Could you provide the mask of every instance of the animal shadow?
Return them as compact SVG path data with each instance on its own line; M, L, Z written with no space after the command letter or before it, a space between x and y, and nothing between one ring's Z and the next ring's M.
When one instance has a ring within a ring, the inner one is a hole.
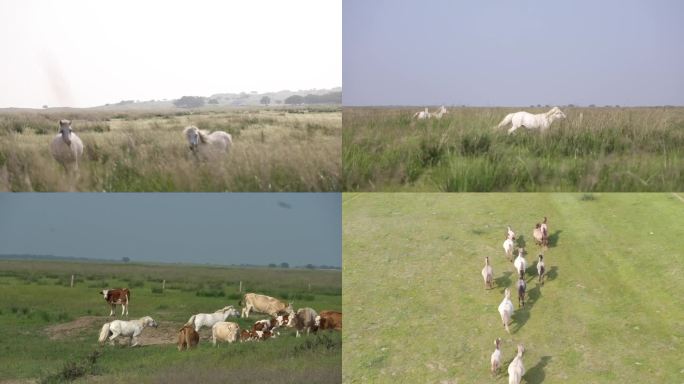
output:
M548 238L548 247L555 247L557 244L559 240L559 237L562 232L562 230L556 230L554 233L549 235Z
M514 304L516 308L512 317L516 325L514 331L516 334L526 323L530 317L530 307L528 307L528 303L526 301L526 307L518 309L517 304L514 300ZM517 301L517 297L514 299Z
M533 384L542 383L545 378L545 374L544 369L549 362L553 358L550 356L543 356L539 362L531 368L525 373L524 377L527 383Z
M517 248L521 248L519 247L525 248L526 246L524 235L520 235L516 237L516 248L513 253L517 252Z
M548 280L550 281L555 279L558 275L558 268L557 266L553 266L545 273L545 277L544 279L545 281Z
M501 288L501 293L504 293L506 287L509 287L511 284L511 278L512 272L508 271L509 272L504 272L503 275L494 279L494 284L495 282L496 286Z

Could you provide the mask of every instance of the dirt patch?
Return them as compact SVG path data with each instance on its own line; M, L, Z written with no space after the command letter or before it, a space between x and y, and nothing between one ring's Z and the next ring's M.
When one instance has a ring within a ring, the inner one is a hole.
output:
M49 326L45 328L45 332L51 340L58 340L81 335L87 332L99 331L104 323L115 320L109 317L95 316L84 316L67 323L63 323ZM177 341L177 334L182 325L169 322L159 322L157 328L146 327L138 338L141 345L175 344ZM119 338L120 342L128 342L128 338Z

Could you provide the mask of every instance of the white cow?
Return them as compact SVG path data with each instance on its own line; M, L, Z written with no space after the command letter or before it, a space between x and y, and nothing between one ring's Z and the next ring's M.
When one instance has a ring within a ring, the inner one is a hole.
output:
M250 312L252 311L269 315L275 317L281 314L292 312L292 303L288 303L288 305L279 300L269 296L252 293L246 293L243 298L238 304L242 306L244 301L244 307L242 310L242 317L244 318L249 317Z
M238 324L233 322L216 322L212 327L212 342L214 346L217 346L217 341L225 341L231 343L239 341L240 337L240 328Z

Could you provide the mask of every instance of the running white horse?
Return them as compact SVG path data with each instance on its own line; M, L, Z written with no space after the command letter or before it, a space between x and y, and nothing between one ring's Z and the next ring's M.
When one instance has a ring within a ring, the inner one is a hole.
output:
M448 113L448 112L444 106L441 106L439 110L436 113L432 114L435 118L440 119L441 119L443 115Z
M104 324L99 335L99 341L102 345L108 339L113 344L115 338L120 336L129 337L129 346L137 346L138 342L137 338L145 327L152 327L156 328L158 325L151 317L146 316L136 320L127 321L117 320Z
M554 120L566 118L566 116L558 107L554 107L546 113L538 114L533 114L523 111L521 111L509 114L499 123L498 128L502 128L506 126L510 123L512 127L508 130L508 134L511 134L519 128L524 127L528 129L539 129L540 131L544 131L549 128Z
M78 169L78 162L83 154L83 144L81 140L72 130L70 120L59 120L59 131L50 144L50 151L53 156L68 172L70 168L77 172Z
M215 323L220 322L226 321L227 318L231 316L235 317L239 317L240 313L232 306L228 306L218 310L211 314L202 313L194 315L193 314L185 325L192 325L197 332L203 327L211 328Z
M422 111L417 112L412 116L415 118L420 120L424 119L428 119L430 118L430 114L427 107Z
M229 133L222 131L216 131L209 133L194 126L188 126L182 131L188 141L190 149L195 155L199 155L204 159L220 154L228 153L233 144L232 137Z

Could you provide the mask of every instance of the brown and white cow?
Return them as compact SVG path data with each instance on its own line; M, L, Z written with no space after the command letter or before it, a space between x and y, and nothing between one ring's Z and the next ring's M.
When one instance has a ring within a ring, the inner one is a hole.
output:
M241 314L243 318L248 317L252 311L269 315L274 317L283 313L287 313L292 311L291 303L286 304L279 300L269 296L252 293L246 293L238 305L242 306L244 300L244 307Z
M125 288L116 288L114 289L105 289L100 292L104 297L104 298L109 304L111 308L110 316L114 316L115 312L116 305L122 305L122 316L128 316L128 307L130 299L130 291Z
M186 325L179 330L178 341L178 350L182 351L186 349L194 348L198 345L199 341L199 335L191 325Z
M317 328L323 330L327 329L334 330L342 330L342 313L335 311L321 311L316 318L315 324Z
M301 308L295 313L291 313L288 320L287 326L291 328L294 327L296 330L296 337L299 337L300 332L306 330L307 336L312 330L314 333L318 330L315 324L316 317L319 315L311 308Z

